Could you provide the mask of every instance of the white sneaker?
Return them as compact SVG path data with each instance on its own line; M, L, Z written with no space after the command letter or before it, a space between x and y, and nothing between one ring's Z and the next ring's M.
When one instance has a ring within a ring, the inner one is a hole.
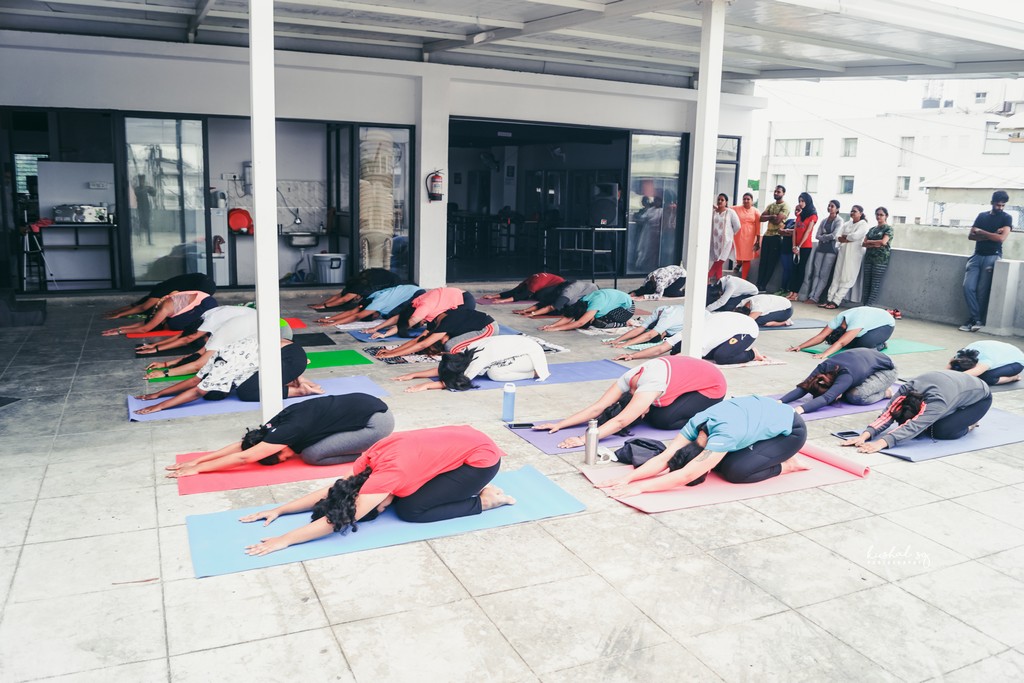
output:
M969 320L958 328L961 331L968 332L975 331L973 327L975 325L975 321L973 319Z

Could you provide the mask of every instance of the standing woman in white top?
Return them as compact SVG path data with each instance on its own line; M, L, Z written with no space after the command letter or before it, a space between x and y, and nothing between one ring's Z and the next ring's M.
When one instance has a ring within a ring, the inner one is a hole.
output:
M836 238L841 232L845 221L839 216L840 202L834 199L829 201L827 209L829 214L820 220L815 237L817 244L811 256L811 261L800 293L805 303L818 303L828 284L833 272L838 254Z
M730 208L728 195L723 193L718 195L715 210L712 217L712 232L710 258L709 278L717 280L722 278L724 262L733 257L735 245L734 240L741 227L740 219L734 210Z
M465 351L458 353L447 353L443 355L437 368L404 374L393 378L396 382L417 379L438 379L408 387L405 391L409 393L437 389L460 391L477 388L471 381L476 377L483 375L494 381L504 382L536 378L540 382L551 376L543 350L536 341L520 334L489 337L472 342Z
M837 238L839 252L836 263L832 284L829 289L826 303L819 306L828 309L836 309L856 282L860 273L865 251L862 243L870 227L864 216L863 206L855 205L850 210L850 221L844 224Z

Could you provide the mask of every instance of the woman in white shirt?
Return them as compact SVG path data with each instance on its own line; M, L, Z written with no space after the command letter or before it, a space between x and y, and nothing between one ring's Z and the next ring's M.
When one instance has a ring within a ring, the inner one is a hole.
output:
M832 284L828 291L827 302L819 306L828 309L837 309L859 277L865 251L862 243L870 227L864 216L863 206L855 205L850 210L850 221L844 224L837 238L839 252L836 263Z
M543 350L535 340L522 335L503 335L489 337L472 342L466 350L459 353L447 353L443 355L437 368L408 373L392 378L396 381L438 378L431 381L418 384L405 389L407 393L437 389L460 391L476 388L472 381L475 377L485 375L493 381L505 382L535 378L540 382L551 376Z

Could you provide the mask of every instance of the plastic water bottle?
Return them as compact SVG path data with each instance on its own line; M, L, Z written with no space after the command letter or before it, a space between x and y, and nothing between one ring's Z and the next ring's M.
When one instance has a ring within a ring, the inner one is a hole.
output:
M503 395L502 418L503 422L510 422L514 421L515 402L516 392L516 385L512 383L506 383L504 386Z
M596 419L590 419L585 434L585 465L595 465L597 462L597 456L599 436L598 423Z

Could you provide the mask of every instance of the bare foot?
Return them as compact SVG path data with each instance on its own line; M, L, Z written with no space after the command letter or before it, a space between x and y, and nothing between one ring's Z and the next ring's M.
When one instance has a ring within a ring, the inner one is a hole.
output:
M972 431L980 426L979 423L975 423L975 424L969 426L968 429L968 434L971 430Z
M305 389L309 394L323 394L324 392L322 386L302 376L297 379L300 387Z
M893 389L889 388L885 390L884 395L886 399L891 399L893 395Z
M483 488L479 494L482 510L488 510L507 505L512 505L516 503L515 499L494 486L488 485Z
M751 348L754 354L754 361L764 361L768 359L768 357L761 353L755 348Z
M809 469L808 465L805 464L803 460L795 456L781 463L781 470L780 474L785 474Z

